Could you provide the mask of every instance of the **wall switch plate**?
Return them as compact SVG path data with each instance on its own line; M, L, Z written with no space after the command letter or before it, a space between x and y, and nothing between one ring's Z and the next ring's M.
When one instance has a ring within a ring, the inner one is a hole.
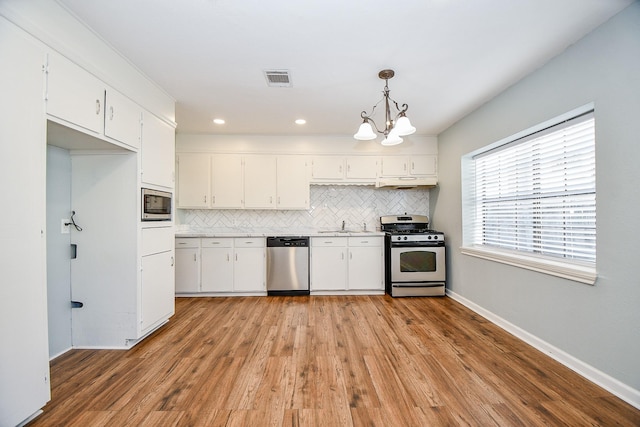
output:
M66 225L64 224L68 224L71 222L70 219L61 219L61 234L70 234L70 225Z

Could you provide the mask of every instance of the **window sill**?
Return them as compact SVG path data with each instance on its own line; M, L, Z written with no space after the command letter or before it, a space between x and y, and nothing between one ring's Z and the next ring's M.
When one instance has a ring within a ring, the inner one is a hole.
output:
M594 267L541 258L492 249L465 246L460 248L463 254L502 263L535 271L591 285L595 283L597 276L596 271Z

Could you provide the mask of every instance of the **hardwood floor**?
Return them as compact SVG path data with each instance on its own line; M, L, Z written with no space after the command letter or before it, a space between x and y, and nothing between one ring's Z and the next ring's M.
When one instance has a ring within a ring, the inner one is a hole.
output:
M318 296L292 297L177 298L175 315L167 325L129 351L73 350L54 360L51 367L52 400L31 426L419 426L465 425L477 426L598 425L640 426L640 411L636 409L480 317L449 298L412 298L394 299L387 296Z

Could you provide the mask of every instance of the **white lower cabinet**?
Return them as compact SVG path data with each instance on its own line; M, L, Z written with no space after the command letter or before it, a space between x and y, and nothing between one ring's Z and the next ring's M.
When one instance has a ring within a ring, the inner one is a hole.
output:
M344 237L325 237L315 238L311 239L310 291L343 290L347 290L347 250L348 238Z
M379 236L371 236L367 237L349 237L349 254L348 261L349 265L348 282L348 288L351 290L384 290L384 258L383 237Z
M242 293L266 291L266 262L265 239L261 237L235 238L176 238L176 293L228 293L233 292Z
M266 261L265 238L234 238L234 292L245 292L266 291Z
M141 329L143 333L163 322L174 314L174 258L173 251L167 251L142 257L141 264L142 268L141 291Z
M175 293L181 293L198 292L200 289L200 239L196 238L177 238L175 245L175 255L176 259L175 272Z
M311 291L347 291L351 290L358 291L384 291L384 253L382 236L353 237L312 237L311 242Z
M232 292L234 289L234 261L233 238L203 238L201 242L201 258L201 286L200 290L203 292Z
M142 228L141 287L141 335L161 324L174 314L175 309L174 302L175 285L174 280L175 276L174 269L175 264L173 238L174 234L173 227Z

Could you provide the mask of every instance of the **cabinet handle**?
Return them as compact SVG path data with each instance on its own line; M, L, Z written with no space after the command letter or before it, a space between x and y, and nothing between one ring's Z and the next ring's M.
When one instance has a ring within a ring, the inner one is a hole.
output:
M208 196L204 195L204 203L207 203L207 197Z
M196 256L198 255L194 254L194 262L198 261L197 260Z
M228 253L227 254L226 259L227 257L227 262L231 261L230 260L230 257Z
M212 196L212 204L215 204L216 202L216 196L214 196L216 195ZM206 199L206 196L205 197Z
M114 116L114 110L113 106L110 106L109 110L110 112L110 120L113 120Z
M350 252L349 255L349 259L352 260L353 259L352 252Z
M239 260L238 259L238 255L236 252L235 257L235 261Z
M99 99L96 99L96 115L99 115L101 110L101 104Z
M175 266L174 265L174 258L172 255L171 260L171 267Z
M281 198L279 195L277 198L277 203L280 204L281 202Z
M413 161L411 164L411 171L415 171L415 165Z
M339 168L339 172L342 173L343 169L342 165L340 165Z
M341 255L341 259L344 260L345 259L344 254L344 252L342 252Z
M347 167L347 172L351 172L350 171L351 167L350 169L350 164L348 164Z
M407 165L408 164L404 163L403 168L404 171L407 171Z
M271 196L270 195L269 204L272 204L273 202L273 197Z

